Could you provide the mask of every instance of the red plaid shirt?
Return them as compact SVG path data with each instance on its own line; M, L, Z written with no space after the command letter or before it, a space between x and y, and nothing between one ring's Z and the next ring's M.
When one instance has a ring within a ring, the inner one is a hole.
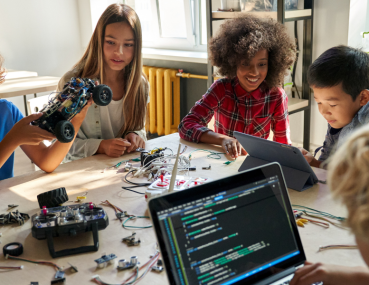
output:
M179 131L180 137L188 141L199 142L200 136L205 132L211 130L206 126L215 114L215 132L233 137L233 132L236 131L267 139L271 129L274 134L273 139L280 143L291 144L290 137L288 110L288 97L282 88L274 88L265 92L259 88L250 93L244 90L241 86L237 77L230 79L223 78L216 81L190 111L183 119L178 127Z

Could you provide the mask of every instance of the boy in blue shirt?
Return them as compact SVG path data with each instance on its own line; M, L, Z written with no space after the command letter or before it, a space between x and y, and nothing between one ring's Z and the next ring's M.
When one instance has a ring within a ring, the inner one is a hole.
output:
M301 150L304 156L311 166L318 167L333 153L335 149L340 147L350 134L359 127L368 123L369 121L369 55L361 50L346 46L340 45L329 49L319 56L309 68L308 73L308 82L314 93L314 98L318 105L319 111L328 123L328 128L324 143L321 149L321 154L318 160L310 153L304 149Z
M42 140L51 140L56 139L54 135L36 126L29 124L43 115L42 113L34 114L23 118L22 114L17 107L7 100L0 99L0 180L6 179L14 176L13 170L14 162L14 150L19 146L34 163L43 170L47 172L52 172L58 166L65 156L70 148L73 142L67 143L61 143L57 141L48 147L43 144ZM88 107L92 104L91 100L84 109L77 115L71 121L74 126L76 135L85 117ZM0 85L4 80L5 71L2 67L2 59L0 55Z

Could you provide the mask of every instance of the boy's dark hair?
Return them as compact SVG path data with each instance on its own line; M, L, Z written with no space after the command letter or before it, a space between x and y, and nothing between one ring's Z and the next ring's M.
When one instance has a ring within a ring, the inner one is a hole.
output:
M2 67L3 59L1 55L0 56L0 84L3 83L4 79L5 81L5 76L6 70Z
M220 30L209 42L209 58L214 66L218 67L218 73L222 76L231 78L236 76L237 66L244 60L248 63L260 49L266 49L268 52L268 72L265 80L269 88L282 85L286 70L294 63L296 52L296 47L294 43L287 34L285 27L281 24L271 19L261 19L250 15L247 15L227 21L221 25Z
M308 82L311 87L322 88L326 88L333 87L341 83L343 91L351 96L354 102L362 90L369 89L369 55L366 53L358 49L341 45L329 49L319 56L308 69Z

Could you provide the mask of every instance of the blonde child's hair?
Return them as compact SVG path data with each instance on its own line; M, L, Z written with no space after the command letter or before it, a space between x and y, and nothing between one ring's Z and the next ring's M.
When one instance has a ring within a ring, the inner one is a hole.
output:
M135 37L134 52L134 56L130 64L125 67L124 77L126 93L123 99L123 110L124 124L116 137L123 137L128 131L139 130L143 128L145 124L145 118L147 103L147 94L148 86L146 86L147 82L146 78L142 70L142 32L139 18L135 11L130 6L123 4L112 4L108 6L99 19L88 46L84 54L78 63L73 68L78 71L76 75L78 77L99 78L100 83L104 83L103 70L104 70L103 49L106 26L112 23L123 22L129 24L133 31Z
M347 224L355 235L365 240L369 241L369 124L355 131L350 137L337 151L331 159L328 165L328 184L334 197L340 200L346 206L348 211Z
M0 56L0 84L4 82L5 80L5 75L6 71L5 68L2 67L3 59L1 55Z

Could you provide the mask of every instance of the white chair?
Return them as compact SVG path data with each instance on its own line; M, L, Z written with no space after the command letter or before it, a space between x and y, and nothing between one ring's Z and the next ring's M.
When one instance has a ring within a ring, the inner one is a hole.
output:
M27 105L28 113L31 114L37 113L41 111L41 109L47 105L49 98L48 94L44 96L42 96L30 99L27 100Z

